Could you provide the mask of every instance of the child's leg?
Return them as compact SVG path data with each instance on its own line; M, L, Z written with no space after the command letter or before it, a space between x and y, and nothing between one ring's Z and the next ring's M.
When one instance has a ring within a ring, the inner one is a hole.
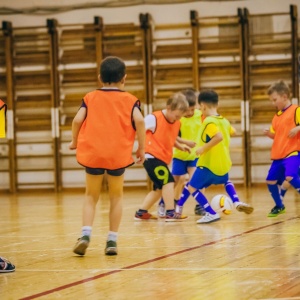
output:
M97 203L99 199L103 179L103 175L93 175L86 173L86 188L85 197L83 205L82 221L84 227L87 226L92 227L95 215L95 211Z
M240 201L238 196L236 192L234 184L230 181L227 181L224 185L226 191L229 196L233 202L234 204L234 202L238 202Z
M178 176L174 175L175 184L174 191L174 200L179 200L181 196L183 188L184 188L186 177L186 175L184 175Z
M164 200L166 209L166 211L170 211L170 210L174 211L174 182L170 182L164 185L163 184L162 191L162 196Z
M267 186L270 193L275 203L276 207L280 207L279 208L283 207L283 203L281 198L280 191L277 184L277 181L267 181Z
M120 223L121 222L123 206L123 190L124 178L124 174L120 176L115 176L107 175L109 192L110 205L109 218L109 230L112 232L118 232Z
M140 205L140 209L148 211L162 196L162 190L160 189L155 189L157 190L150 191L146 196L141 206Z
M205 210L207 212L211 214L216 214L216 213L211 207L207 199L204 195L200 190L197 190L193 192L192 195L195 199Z
M73 252L79 255L84 255L88 246L89 246L90 239L95 213L96 205L98 201L100 195L103 178L103 175L94 175L86 173L86 189L82 213L82 225L83 223L82 232L82 236L78 240L73 249Z

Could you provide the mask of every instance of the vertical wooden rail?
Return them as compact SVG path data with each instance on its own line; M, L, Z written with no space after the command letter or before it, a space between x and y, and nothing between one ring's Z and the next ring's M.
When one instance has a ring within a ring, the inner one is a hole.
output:
M248 139L246 128L247 121L245 113L246 111L246 103L247 97L246 97L247 75L246 77L247 71L247 58L245 48L246 50L245 35L245 22L242 9L239 7L237 13L239 17L239 24L240 54L241 52L240 61L241 59L240 68L240 72L242 80L241 81L242 86L241 87L241 126L243 143L242 143L244 151L243 155L244 159L244 169L243 167L244 175L244 186L249 186L251 179L249 177L249 151L247 151Z
M140 14L139 16L140 26L143 31L143 52L144 62L143 75L145 80L146 86L145 84L146 92L145 94L146 98L146 104L145 115L149 113L149 108L153 101L153 76L151 63L152 59L152 53L151 49L152 45L152 36L151 19L151 15L147 13L145 14Z
M148 53L147 36L148 26L149 26L148 22L148 18L147 14L140 14L139 17L140 27L142 31L142 43L143 71L143 78L145 85L145 102L144 113L147 113L148 109L149 94L148 83L149 78L148 65Z
M96 16L95 15L94 20L95 36L96 54L96 61L97 65L96 70L97 79L100 71L100 64L104 57L103 56L103 21L102 17Z
M58 39L57 24L57 20L53 19L48 19L47 24L50 41L50 49L51 87L51 110L52 112L51 116L54 121L51 125L55 127L52 128L53 136L54 158L54 189L57 193L57 191L61 191L62 187L61 163L60 150L60 141L59 118L59 112L60 90L59 85L58 62Z
M250 187L252 183L251 160L251 141L249 121L250 115L249 117L250 93L250 86L249 67L248 63L249 49L249 19L248 21L249 12L247 8L244 8L242 19L242 25L243 35L242 33L243 41L243 55L241 59L243 59L243 79L244 85L243 89L244 109L245 115L244 119L245 123L245 135L244 144L246 164L246 182L248 187Z
M16 152L14 122L15 109L14 102L13 74L13 34L12 23L4 21L2 23L2 29L4 34L5 40L5 46L6 68L6 81L7 103L7 108L8 130L7 134L9 149L9 169L10 187L9 189L11 193L15 193L17 189L16 186Z
M193 55L192 59L193 79L193 85L195 90L199 91L200 86L199 83L199 66L198 47L198 12L193 10L191 11L190 12L190 20L192 28L192 43L193 51L192 49Z
M296 98L299 104L299 75L298 68L299 70L298 55L298 19L297 6L295 5L290 5L291 30L292 48L292 90L293 98Z

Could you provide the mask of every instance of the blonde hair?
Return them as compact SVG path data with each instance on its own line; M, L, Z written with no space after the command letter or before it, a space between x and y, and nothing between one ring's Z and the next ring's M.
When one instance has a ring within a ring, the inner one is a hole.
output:
M185 112L188 110L189 106L189 104L187 100L185 95L180 92L173 94L167 101L167 107L168 107L172 110L170 111L179 110Z
M288 99L290 96L290 90L288 84L282 80L279 80L271 85L268 89L267 94L270 95L275 92L276 92L280 95L287 95Z

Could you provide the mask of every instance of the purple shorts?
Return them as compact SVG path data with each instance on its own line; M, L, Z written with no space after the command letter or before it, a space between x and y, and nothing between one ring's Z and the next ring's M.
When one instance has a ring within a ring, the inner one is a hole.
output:
M298 177L298 176L300 161L299 156L290 156L290 157L278 160L274 160L271 165L266 179L268 181L272 181L276 180L280 184L284 181L286 177L293 177L291 178Z

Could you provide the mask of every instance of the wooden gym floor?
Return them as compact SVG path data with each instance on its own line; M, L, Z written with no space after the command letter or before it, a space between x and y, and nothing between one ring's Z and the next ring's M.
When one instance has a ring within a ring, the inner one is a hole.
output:
M119 255L114 257L104 256L104 248L108 227L108 197L104 193L98 207L92 241L85 257L78 257L72 253L72 247L80 235L81 225L81 209L83 192L45 193L23 193L16 195L0 194L0 255L10 259L16 266L15 273L0 273L0 299L117 299L181 299L300 299L300 197L292 190L288 191L285 202L287 212L275 218L265 217L274 205L266 188L262 186L249 189L238 187L237 190L242 201L250 202L255 208L253 215L247 215L234 211L230 216L223 215L221 221L210 224L197 225L193 210L195 203L191 198L187 203L184 212L190 216L187 221L179 223L166 223L162 220L143 222L133 221L133 215L147 192L144 188L125 190L124 210L118 243ZM218 193L223 193L222 187L214 187L206 190L209 198Z

